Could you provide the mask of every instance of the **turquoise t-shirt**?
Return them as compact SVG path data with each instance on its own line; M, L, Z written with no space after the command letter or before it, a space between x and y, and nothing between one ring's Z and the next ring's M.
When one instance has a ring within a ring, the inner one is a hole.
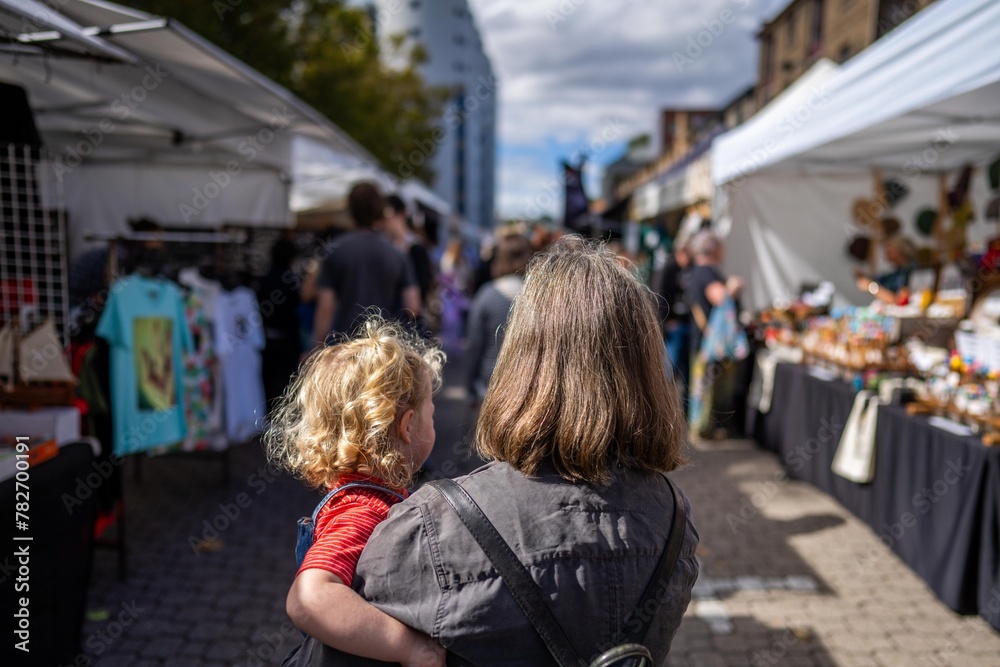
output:
M111 364L110 373L114 450L117 455L125 455L179 442L186 436L182 389L183 353L193 348L192 338L184 315L182 298L178 287L166 280L156 280L134 275L119 280L112 286L107 304L98 325L97 334L110 344Z

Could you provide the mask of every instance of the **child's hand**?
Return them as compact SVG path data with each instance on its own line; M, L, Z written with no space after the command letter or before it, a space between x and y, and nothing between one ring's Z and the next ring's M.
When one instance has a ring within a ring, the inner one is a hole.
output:
M411 636L412 642L408 657L401 664L405 667L444 667L446 663L446 651L444 647L428 635L411 629Z

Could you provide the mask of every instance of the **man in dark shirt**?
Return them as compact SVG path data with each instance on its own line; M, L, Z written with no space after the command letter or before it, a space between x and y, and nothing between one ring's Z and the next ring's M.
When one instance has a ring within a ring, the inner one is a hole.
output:
M352 335L370 308L378 309L387 320L397 315L398 303L403 305L402 317L412 319L419 314L419 291L411 268L404 255L391 245L374 227L386 214L385 201L374 184L363 182L353 186L348 199L349 210L357 228L339 237L322 265L317 282L317 306L314 320L313 337L316 344L323 344L331 333Z
M691 266L684 239L679 237L675 242L674 252L669 256L661 275L657 291L659 295L660 313L668 355L672 366L672 372L676 374L683 396L686 392L689 370L690 309L685 298Z

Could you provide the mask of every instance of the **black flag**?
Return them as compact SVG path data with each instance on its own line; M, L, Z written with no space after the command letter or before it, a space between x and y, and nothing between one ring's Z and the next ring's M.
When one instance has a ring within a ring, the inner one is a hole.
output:
M563 224L567 228L578 232L583 222L582 218L589 212L589 203L584 190L582 179L582 167L573 167L563 161L565 185L565 202Z

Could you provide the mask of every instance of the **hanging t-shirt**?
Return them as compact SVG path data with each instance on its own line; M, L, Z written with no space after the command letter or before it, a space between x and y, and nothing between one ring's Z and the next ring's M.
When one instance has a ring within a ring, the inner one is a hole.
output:
M214 337L209 320L197 291L191 291L186 295L184 303L186 319L192 335L193 350L184 356L184 405L188 432L182 446L185 451L193 451L209 449L218 450L228 446L221 427L221 418L213 420L213 407L217 402L219 369L214 347Z
M224 290L219 282L203 277L196 268L185 268L179 272L178 281L180 285L190 288L201 304L201 311L207 324L202 331L208 339L206 343L214 349L214 322L216 309L215 304L217 298ZM221 434L223 430L223 398L220 391L213 391L203 426L206 432L213 434ZM222 382L221 369L218 363L213 362L211 381L214 387L220 387ZM199 348L199 342L196 335L194 344Z
M180 442L186 435L182 388L183 354L192 349L191 335L185 319L182 297L177 286L165 280L154 280L133 274L120 280L112 286L107 304L98 325L96 334L108 341L111 351L111 390L114 451L120 456Z
M226 434L233 443L243 442L250 439L263 428L267 412L261 369L261 352L265 345L262 321L256 296L252 290L241 287L229 292L222 292L215 300L215 331L216 353L222 369L226 430Z

